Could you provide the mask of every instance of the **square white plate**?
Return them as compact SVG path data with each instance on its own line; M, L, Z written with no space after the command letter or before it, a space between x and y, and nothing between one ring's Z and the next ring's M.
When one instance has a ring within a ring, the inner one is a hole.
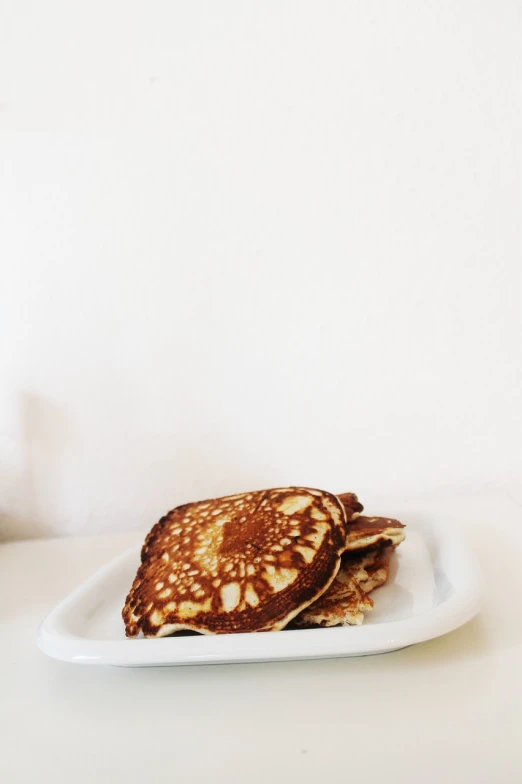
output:
M482 577L476 560L463 541L449 528L436 524L418 524L405 515L400 517L407 524L406 539L394 554L390 578L386 585L372 593L375 603L374 609L366 615L363 626L247 634L179 636L155 639L125 639L121 610L139 564L139 548L132 548L98 571L57 606L40 626L37 645L48 655L69 662L126 666L149 666L268 661L365 655L391 651L445 634L469 621L479 611L482 594Z

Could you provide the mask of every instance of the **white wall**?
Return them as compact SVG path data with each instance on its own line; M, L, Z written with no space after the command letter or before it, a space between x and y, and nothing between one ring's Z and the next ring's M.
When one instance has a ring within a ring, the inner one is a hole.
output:
M508 481L520 474L522 173L522 16L517 2L231 2L30 2L2 2L0 53L2 344L0 504L4 537L146 528L176 503L243 489L291 483L358 491L361 496L420 493Z

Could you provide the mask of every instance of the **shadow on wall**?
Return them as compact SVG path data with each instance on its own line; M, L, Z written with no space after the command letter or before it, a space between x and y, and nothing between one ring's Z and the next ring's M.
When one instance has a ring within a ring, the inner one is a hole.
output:
M52 402L41 397L26 393L21 395L19 411L19 426L16 434L18 451L17 456L14 446L12 451L17 457L17 467L8 470L5 459L0 476L0 541L43 537L55 533L46 521L51 510L59 506L64 463L71 441L69 422L62 409Z
M285 477L278 464L277 455L262 455L257 452L251 438L240 426L225 433L217 426L215 417L210 417L204 406L193 400L186 407L182 424L175 432L167 427L161 438L151 438L149 433L139 445L138 451L142 456L133 469L137 474L128 477L130 485L140 489L133 501L133 511L138 510L134 528L147 529L168 510L183 503L278 485L285 481Z
M277 485L284 481L276 455L262 459L249 444L248 435L240 430L224 435L196 401L192 401L182 428L172 437L167 430L158 437L151 438L146 426L133 435L127 446L137 457L136 461L122 462L124 490L119 485L109 497L109 508L103 508L103 499L89 499L98 512L86 527L77 520L74 531L81 534L147 529L166 511L181 503ZM0 541L36 538L69 533L63 529L64 510L70 507L71 489L68 485L72 474L67 462L73 460L78 465L81 437L71 417L53 401L27 393L21 396L18 413L18 424L11 445L1 444L6 451L0 475ZM126 419L120 423L122 434L128 430ZM101 429L97 437L102 443L107 434ZM118 527L118 520L126 520L125 528ZM135 408L139 414L139 400Z
M277 465L270 460L262 459L252 450L230 437L228 439L221 433L207 426L203 441L200 433L199 438L194 439L194 430L179 439L176 451L170 459L171 473L176 477L177 495L183 497L181 502L193 501L207 497L217 497L229 494L259 489L280 484L282 480ZM175 497L170 502L177 502Z

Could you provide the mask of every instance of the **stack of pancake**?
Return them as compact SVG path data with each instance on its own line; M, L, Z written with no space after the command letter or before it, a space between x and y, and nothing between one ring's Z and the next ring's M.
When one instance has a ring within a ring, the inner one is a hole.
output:
M127 636L163 637L183 630L211 634L282 630L286 627L303 628L362 624L365 612L374 607L370 592L387 582L394 550L404 538L404 526L394 519L362 516L363 508L354 493L335 494L299 486L254 492L188 504L173 509L155 525L147 536L141 552L141 563L122 612Z

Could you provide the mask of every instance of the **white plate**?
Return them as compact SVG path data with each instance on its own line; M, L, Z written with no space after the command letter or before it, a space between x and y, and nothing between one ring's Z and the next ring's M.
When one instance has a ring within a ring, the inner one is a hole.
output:
M97 572L58 605L42 624L38 633L38 644L42 651L55 658L71 662L128 666L149 666L267 661L365 655L391 651L445 634L469 621L479 611L482 594L482 578L477 562L466 546L451 529L439 525L414 523L406 515L401 517L408 524L406 539L395 552L389 583L372 593L376 605L360 627L284 631L276 633L182 636L154 639L126 639L120 612L139 563L139 547L128 551Z

